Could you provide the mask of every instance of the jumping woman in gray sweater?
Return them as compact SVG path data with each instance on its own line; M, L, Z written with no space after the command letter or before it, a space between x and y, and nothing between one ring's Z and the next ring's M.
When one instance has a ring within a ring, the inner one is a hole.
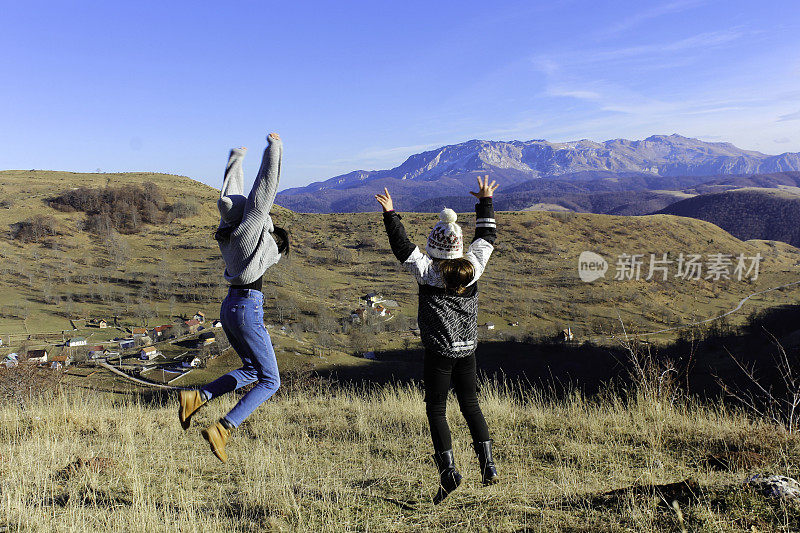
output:
M198 390L180 391L179 419L184 429L188 429L192 414L209 400L247 385L255 384L228 414L201 432L209 443L212 451L222 462L227 462L226 445L232 429L236 428L260 405L276 392L281 384L275 355L270 337L263 323L263 304L262 281L265 271L289 251L289 237L286 231L273 225L270 213L277 191L281 167L282 143L277 133L271 133L267 138L268 142L256 180L248 197L243 196L243 181L242 162L246 148L231 149L219 200L220 223L215 236L226 265L224 277L231 284L228 294L222 303L220 315L223 328L231 344L242 360L242 367L227 374Z

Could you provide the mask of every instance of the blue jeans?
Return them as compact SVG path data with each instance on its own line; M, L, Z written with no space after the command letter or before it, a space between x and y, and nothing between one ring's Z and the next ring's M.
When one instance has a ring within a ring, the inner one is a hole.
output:
M232 289L223 301L220 314L222 325L230 343L242 360L243 366L215 380L200 389L208 400L256 382L254 387L244 395L234 408L224 417L232 426L237 427L260 405L274 394L280 386L280 379L276 358L270 337L263 323L263 294L259 291L251 289Z

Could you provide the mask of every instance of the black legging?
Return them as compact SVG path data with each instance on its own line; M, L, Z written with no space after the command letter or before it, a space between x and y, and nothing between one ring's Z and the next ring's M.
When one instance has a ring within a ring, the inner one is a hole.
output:
M452 358L441 356L426 350L424 361L424 377L426 412L430 426L434 449L438 452L452 449L451 435L446 418L446 404L449 388L452 382L461 411L467 423L474 442L482 442L490 439L488 427L479 405L477 395L476 358L474 354L463 358Z

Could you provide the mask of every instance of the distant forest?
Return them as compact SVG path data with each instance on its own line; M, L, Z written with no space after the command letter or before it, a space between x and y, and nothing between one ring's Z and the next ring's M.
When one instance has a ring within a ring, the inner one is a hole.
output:
M793 198L780 192L764 191L754 191L744 189L697 196L673 204L658 212L662 213L695 218L710 222L720 227L741 240L753 239L778 240L800 247L800 197Z
M48 204L55 209L66 212L80 211L87 214L85 229L101 235L108 235L112 230L128 234L139 232L144 224L158 224L197 214L199 208L196 201L179 201L174 204L169 204L159 187L150 181L141 185L126 185L119 187L91 188L83 187L63 192L57 196L49 199Z

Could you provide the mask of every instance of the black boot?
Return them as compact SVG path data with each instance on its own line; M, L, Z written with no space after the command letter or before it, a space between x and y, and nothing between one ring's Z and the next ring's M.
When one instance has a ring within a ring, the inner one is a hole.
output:
M478 458L482 477L482 481L484 485L488 485L496 483L499 478L492 456L492 440L487 441L472 443Z
M440 485L438 491L433 500L433 504L437 505L459 486L462 480L462 476L457 470L454 463L454 457L452 449L435 453L433 457L438 469L440 477Z

